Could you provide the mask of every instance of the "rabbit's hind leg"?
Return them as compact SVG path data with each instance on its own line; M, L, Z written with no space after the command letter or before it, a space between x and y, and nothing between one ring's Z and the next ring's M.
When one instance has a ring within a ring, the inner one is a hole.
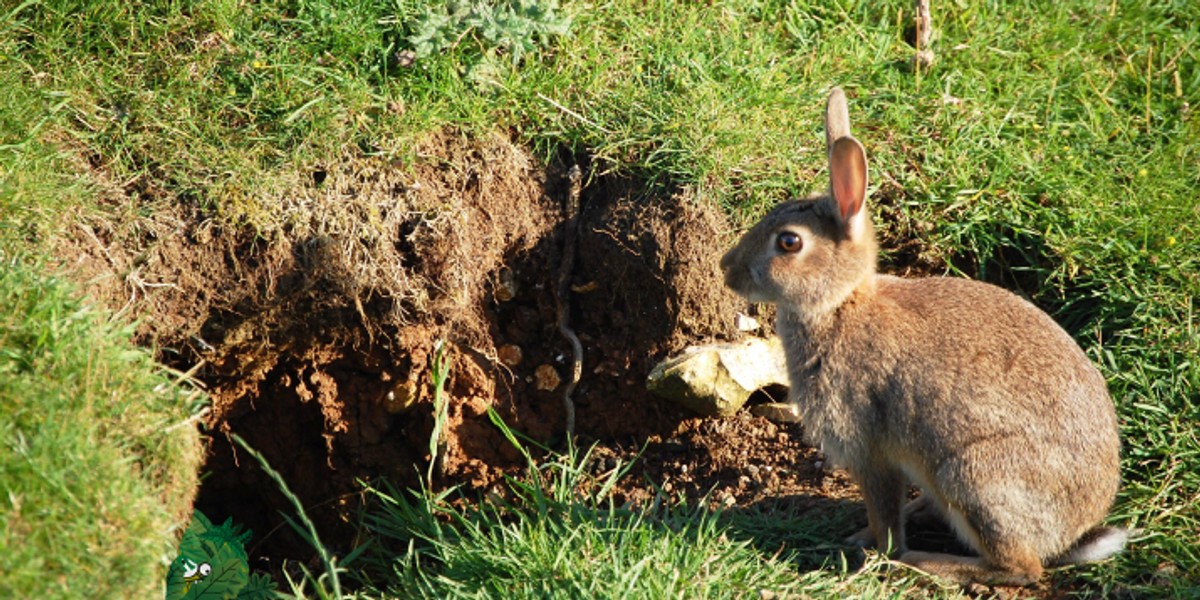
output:
M991 585L1027 586L1036 583L1041 577L1043 570L1041 562L1031 547L1019 548L1015 547L986 557L968 557L955 555L914 551L907 552L900 557L900 561L927 573L962 584L974 582Z
M947 506L940 507L947 521L962 541L979 553L980 557L970 557L948 554L912 551L902 554L898 560L928 573L961 583L975 582L989 584L1026 586L1036 582L1043 576L1043 564L1035 548L1019 535L1006 534L1013 529L1000 526L1003 521L992 511L978 507L973 511L965 511Z

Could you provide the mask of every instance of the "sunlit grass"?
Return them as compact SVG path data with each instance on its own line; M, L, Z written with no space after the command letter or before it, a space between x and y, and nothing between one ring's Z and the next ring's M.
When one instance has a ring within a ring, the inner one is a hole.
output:
M155 366L146 351L132 347L126 330L107 323L101 313L82 304L64 282L39 275L9 257L0 262L0 574L0 595L6 598L147 597L160 592L167 562L172 558L177 535L185 525L196 486L200 454L196 430L187 420L197 402Z

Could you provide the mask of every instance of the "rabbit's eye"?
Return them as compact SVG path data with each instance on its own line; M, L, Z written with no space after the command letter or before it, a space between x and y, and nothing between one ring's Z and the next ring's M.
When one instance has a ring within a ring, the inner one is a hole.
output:
M800 251L803 245L801 237L797 234L792 232L781 232L777 238L777 247L784 252L793 253Z

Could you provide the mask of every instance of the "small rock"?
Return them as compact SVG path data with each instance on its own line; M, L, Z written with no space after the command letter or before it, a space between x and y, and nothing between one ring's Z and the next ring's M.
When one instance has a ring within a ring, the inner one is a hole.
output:
M761 326L756 319L738 311L735 316L735 326L738 331L749 332L758 330Z
M754 391L771 385L786 386L788 382L782 344L778 339L749 338L741 342L726 344L714 344L689 347L683 354L663 361L654 368L647 379L647 389L657 395L674 401L704 416L731 416L739 410Z
M405 412L411 408L416 403L418 392L418 387L415 381L405 380L396 383L387 393L385 397L385 408L389 414L396 414Z
M519 346L512 344L508 344L500 347L497 351L499 361L506 366L512 368L520 364L523 358L523 352Z
M485 396L471 396L463 401L463 408L464 414L470 417L480 417L486 414L490 407L490 403Z
M560 385L561 379L556 369L552 366L548 364L542 364L535 369L534 375L536 389L543 391L552 391Z
M495 294L496 299L502 302L507 302L513 299L517 295L518 287L513 271L508 268L502 268L499 273Z

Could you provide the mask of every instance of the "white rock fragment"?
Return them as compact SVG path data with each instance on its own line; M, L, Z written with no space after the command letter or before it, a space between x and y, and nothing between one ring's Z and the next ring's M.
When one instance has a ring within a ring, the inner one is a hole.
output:
M759 330L761 326L756 319L738 311L735 316L735 326L738 331L746 332L750 332Z
M739 410L754 391L770 386L787 386L787 375L782 344L778 338L749 338L743 341L727 344L713 344L689 347L683 354L663 361L652 370L647 381L647 389L657 395L674 401L704 416L730 416Z

